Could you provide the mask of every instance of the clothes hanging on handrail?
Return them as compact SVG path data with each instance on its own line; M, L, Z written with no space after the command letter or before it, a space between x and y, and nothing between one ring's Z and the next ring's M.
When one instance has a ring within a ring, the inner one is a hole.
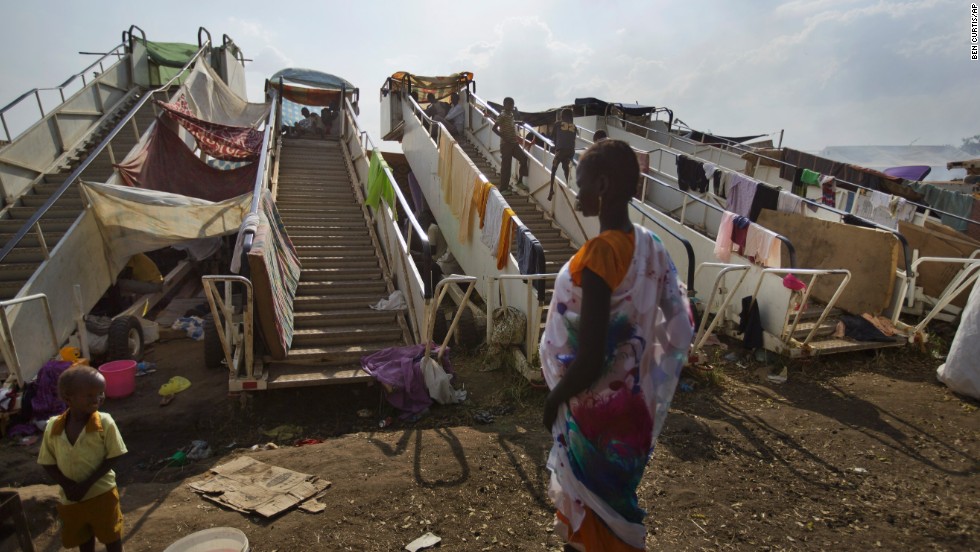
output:
M737 214L748 217L750 213L758 185L758 181L736 172L730 172L726 194L727 198L726 210L730 211Z
M777 210L780 188L775 187L765 183L760 182L757 185L755 194L751 206L749 216L750 221L755 222L761 213L762 209Z
M516 256L520 272L525 275L542 274L545 272L545 263L544 252L539 242L527 227L520 225L516 230L517 251ZM545 291L545 284L544 280L535 280L533 286L537 292L539 298L543 298Z
M780 190L779 192L777 204L777 211L782 212L799 214L803 214L803 207L804 203L802 198L785 190Z
M437 170L444 201L447 205L452 205L452 172L454 156L453 150L455 142L449 133L441 133L439 140L439 160Z
M493 256L496 254L500 232L502 217L505 209L508 205L504 198L497 188L494 186L488 195L486 206L484 224L482 229L481 240L488 248Z
M729 263L732 249L732 239L733 221L737 214L727 211L723 211L717 232L714 249L714 253L717 259L724 263Z
M514 218L516 214L510 207L506 207L503 211L496 253L497 268L502 269L507 265L507 261L510 255L510 251L515 223Z
M821 199L823 204L832 207L836 208L836 180L831 176L823 176L820 180L821 189L822 195Z
M495 187L492 183L484 182L478 197L474 196L474 200L476 203L476 207L480 222L478 226L482 229L484 225L488 202L491 192Z
M748 227L743 255L757 264L772 268L781 268L781 240L778 239L776 233L755 223L751 223Z
M675 161L677 170L678 183L681 190L686 191L693 190L702 193L706 192L708 188L708 180L702 163L683 154L678 154Z

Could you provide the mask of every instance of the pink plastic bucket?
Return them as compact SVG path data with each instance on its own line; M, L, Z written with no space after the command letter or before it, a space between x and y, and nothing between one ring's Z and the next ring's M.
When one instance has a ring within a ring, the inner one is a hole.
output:
M135 378L137 363L133 360L118 360L103 364L97 369L104 377L106 381L105 395L109 398L122 398L131 395L135 388Z

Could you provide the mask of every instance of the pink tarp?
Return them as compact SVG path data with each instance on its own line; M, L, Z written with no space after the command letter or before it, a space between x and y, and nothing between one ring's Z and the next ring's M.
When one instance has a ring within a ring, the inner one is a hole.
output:
M211 167L196 156L176 134L159 120L144 143L143 148L130 156L122 163L115 165L123 181L130 186L173 193L216 202L222 201L250 192L255 184L257 165L253 163L236 169L222 170Z
M213 158L230 161L253 161L258 159L261 150L263 135L262 131L247 127L231 126L202 120L193 116L184 95L181 95L177 100L170 104L159 101L156 102L170 117L186 129L196 140L199 148Z

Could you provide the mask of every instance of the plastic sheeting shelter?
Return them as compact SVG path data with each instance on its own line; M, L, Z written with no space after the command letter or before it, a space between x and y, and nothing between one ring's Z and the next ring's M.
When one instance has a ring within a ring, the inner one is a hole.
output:
M333 106L337 104L341 94L351 95L357 93L357 88L347 80L335 75L309 69L297 68L288 68L279 71L269 78L266 84L266 89L273 88L280 89L283 99L299 104L309 106Z
M111 274L118 274L125 266L132 255L202 238L210 238L236 233L250 206L251 193L231 198L221 202L213 202L170 193L109 184L82 182L81 189L90 202L106 247Z
M424 99L429 93L434 94L436 99L440 100L448 97L453 93L466 88L469 83L473 81L473 73L464 71L445 76L430 77L414 75L404 71L397 71L390 78L391 85L393 90L400 90L406 88L417 92L420 99Z

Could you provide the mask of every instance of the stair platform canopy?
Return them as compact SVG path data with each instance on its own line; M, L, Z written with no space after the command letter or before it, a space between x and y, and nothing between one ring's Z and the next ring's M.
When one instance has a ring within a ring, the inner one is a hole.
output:
M243 225L240 241L245 260L226 275L205 276L203 280L211 309L217 341L206 345L214 353L206 360L211 364L224 363L229 370L229 389L235 391L356 383L374 379L361 366L361 358L382 349L423 342L432 336L425 323L432 307L431 254L425 234L386 164L357 124L358 89L343 78L309 69L285 69L268 78L266 90L272 103L254 191L265 199L253 202L248 216L256 223ZM403 306L393 310L375 309L380 302L396 295L403 297ZM414 258L410 246L414 243L421 254ZM242 305L228 300L243 295Z
M192 101L204 95L225 110L268 113L268 106L245 101L241 52L226 35L224 44L212 47L208 30L200 28L197 44L147 42L144 32L134 25L123 33L123 43L57 88L61 102L46 111L42 106L40 119L20 131L8 128L6 116L23 101L19 99L0 111L10 143L0 148L0 184L4 197L0 218L3 245L0 254L0 305L2 354L12 384L22 385L32 379L44 363L53 357L78 328L78 320L92 309L116 281L130 257L195 240L216 240L237 230L246 211L254 179L250 179L241 199L220 198L225 204L169 192L159 184L165 179L182 181L182 175L161 176L146 168L155 133L166 127L194 163L203 166L221 156L166 114L160 106L184 97L183 110L209 133L214 125L228 125L230 120L215 111L204 115L199 106L213 103ZM129 308L111 315L118 317L144 313L183 280L190 263L201 258L189 254L164 276L161 289L138 297ZM161 45L180 46L164 61L154 56L154 49ZM256 128L239 128L239 136L260 134ZM129 167L131 179L124 182L120 173ZM196 179L200 191L212 183ZM217 71L208 64L220 60L224 63ZM197 243L201 254L215 251ZM41 99L37 90L25 97Z

